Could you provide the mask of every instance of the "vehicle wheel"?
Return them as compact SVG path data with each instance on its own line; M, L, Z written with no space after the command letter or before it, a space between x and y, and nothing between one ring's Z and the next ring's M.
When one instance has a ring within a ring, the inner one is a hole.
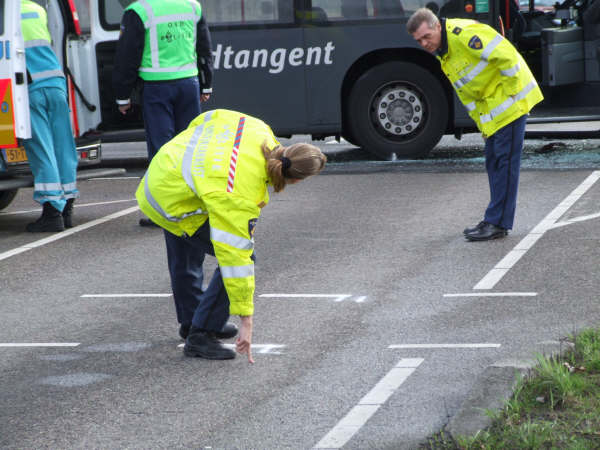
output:
M424 157L434 148L445 132L448 119L448 101L444 90L439 80L426 69L413 63L392 61L376 66L365 72L355 83L351 91L348 104L348 122L356 139L363 149L387 160Z
M16 195L18 191L18 189L13 189L15 190L10 190L0 191L0 210L4 209L5 208L12 202Z

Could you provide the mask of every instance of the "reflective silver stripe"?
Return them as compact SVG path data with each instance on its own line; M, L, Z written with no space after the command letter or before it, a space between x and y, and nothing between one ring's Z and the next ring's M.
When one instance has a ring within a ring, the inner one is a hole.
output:
M499 105L491 110L489 114L482 115L480 118L481 123L486 123L490 121L495 117L503 113L515 103L525 98L530 91L534 89L536 85L535 81L532 81L522 89L519 93L514 96L510 97Z
M191 6L195 16L195 21L196 23L200 21L201 17L201 16L196 15L196 8L198 7L202 8L201 7L197 1L193 0L189 0L190 6Z
M465 85L472 80L483 71L488 64L488 61L482 60L465 76L455 82L454 83L454 87L458 89Z
M35 81L41 79L53 77L60 77L64 78L64 73L59 69L54 69L56 70L51 70L34 73L31 73L31 77L33 81Z
M221 243L223 243L236 248L244 250L249 250L253 249L253 241L213 227L211 227L210 232L211 240Z
M49 201L53 200L58 201L63 200L65 197L62 195L55 196L49 195L41 195L39 194L34 196L35 198L44 199Z
M66 193L64 196L65 199L77 198L78 196L74 193Z
M157 73L165 72L184 71L193 69L197 69L197 65L193 63L189 64L188 64L181 66L176 66L161 68L142 68L138 69L142 72Z
M509 69L503 70L500 71L502 75L507 76L514 76L520 70L520 66L518 62L516 65Z
M488 63L488 59L491 54L496 47L502 42L503 38L501 35L497 34L494 38L484 49L481 54L481 59L473 69L466 75L452 84L458 89L462 87L474 79L478 75L487 67Z
M465 104L466 109L469 111L474 111L476 109L476 105L475 102L471 102L467 104Z
M199 138L203 131L204 123L196 128L193 134L186 147L183 158L182 163L182 175L186 183L191 190L198 196L195 185L194 180L192 173L192 163L194 151L198 143Z
M252 263L251 265L241 266L219 266L221 272L222 278L242 278L252 276L254 276L254 266Z
M35 183L34 186L34 190L39 191L62 191L62 184L60 183Z
M147 22L144 24L145 28L149 30L150 50L151 54L152 68L159 67L159 58L158 35L156 27L154 25L154 13L151 7L146 0L139 0L139 4L145 9L147 16ZM145 69L140 68L141 71Z
M39 39L35 40L30 40L25 42L25 48L40 47L50 47L51 49L51 43L48 41L44 39Z
M76 182L72 182L72 183L63 184L62 187L63 190L66 191L71 191L76 189Z
M485 47L481 55L481 59L485 60L487 61L489 57L495 48L501 43L504 38L501 35L497 34L496 35L492 41Z
M152 25L156 26L155 25L163 23L178 21L192 21L197 22L198 16L194 13L185 13L183 14L177 14L161 16L155 17Z
M198 210L190 212L178 217L170 215L164 211L152 195L149 189L148 180L148 172L145 173L144 180L144 192L147 200L151 207L163 217L167 220L173 222L178 222L184 219L193 215L199 215L206 214L206 212L199 208Z

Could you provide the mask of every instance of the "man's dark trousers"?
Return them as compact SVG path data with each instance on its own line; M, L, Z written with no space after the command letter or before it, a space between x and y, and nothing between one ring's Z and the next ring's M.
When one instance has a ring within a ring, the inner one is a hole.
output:
M200 98L200 87L198 77L194 77L164 81L145 81L143 85L142 99L143 103L143 112L149 161L163 145L188 127L189 123L201 113Z
M506 229L512 229L515 215L520 169L521 159L527 115L523 116L500 129L485 141L486 170L487 170L490 189L490 202L485 213L484 221Z

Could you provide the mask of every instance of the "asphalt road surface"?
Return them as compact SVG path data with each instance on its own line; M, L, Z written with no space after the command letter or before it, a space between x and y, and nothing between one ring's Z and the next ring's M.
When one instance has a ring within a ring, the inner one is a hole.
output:
M41 214L28 189L21 189L15 202L0 214L0 266L2 270L0 316L0 447L9 449L80 448L308 449L313 448L410 449L446 424L464 400L476 377L494 361L526 355L583 327L598 325L598 262L600 258L600 146L598 141L572 142L543 154L535 151L549 142L528 141L521 179L516 224L507 239L471 244L462 237L463 227L479 222L489 196L479 140L472 143L444 143L431 159L414 162L377 162L349 145L321 143L333 162L321 175L273 195L257 226L254 366L243 357L221 362L183 357L178 337L161 230L139 227L134 192L143 171L143 145L129 144L107 151L113 162L134 158L125 177L81 181L72 230L54 234L27 234L23 227ZM207 275L216 267L214 258L206 262Z

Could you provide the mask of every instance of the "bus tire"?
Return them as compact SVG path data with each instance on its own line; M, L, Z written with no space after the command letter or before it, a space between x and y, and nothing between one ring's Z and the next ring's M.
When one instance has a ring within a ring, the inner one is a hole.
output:
M445 132L449 116L447 96L439 80L426 69L416 64L397 61L391 61L376 66L368 70L357 79L350 93L348 104L348 123L351 128L351 133L363 149L381 158L389 160L426 157L439 141Z
M18 191L18 189L11 189L13 190L8 190L0 191L0 210L1 210L7 207L12 202L16 195Z

